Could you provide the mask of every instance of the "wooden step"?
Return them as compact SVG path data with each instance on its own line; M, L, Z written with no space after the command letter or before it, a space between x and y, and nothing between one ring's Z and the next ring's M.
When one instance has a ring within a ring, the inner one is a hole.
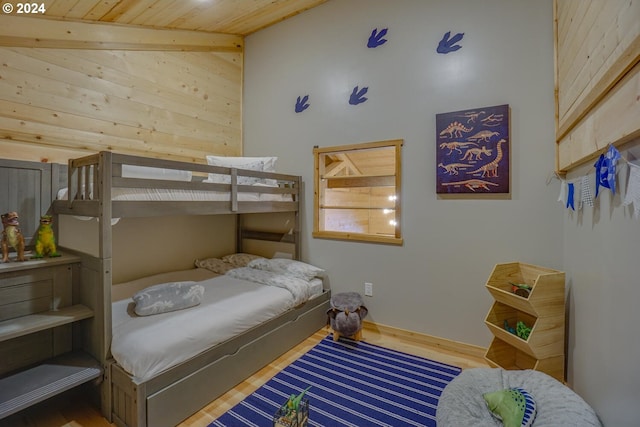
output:
M64 325L70 323L88 318L93 317L93 311L89 308L80 304L40 313L33 314L7 320L0 322L0 342L42 330Z
M101 376L102 370L98 362L86 353L82 352L71 352L43 362L35 366L0 379L0 419L4 418L30 406L77 386Z

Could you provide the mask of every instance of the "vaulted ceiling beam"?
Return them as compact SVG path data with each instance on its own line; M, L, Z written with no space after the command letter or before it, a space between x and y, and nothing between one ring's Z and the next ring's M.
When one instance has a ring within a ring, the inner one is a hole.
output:
M91 23L40 18L33 18L10 15L0 15L0 46L19 47L29 47L73 49L115 50L164 51L201 51L224 52L242 52L244 43L242 36L197 31L154 29L135 26L99 23Z

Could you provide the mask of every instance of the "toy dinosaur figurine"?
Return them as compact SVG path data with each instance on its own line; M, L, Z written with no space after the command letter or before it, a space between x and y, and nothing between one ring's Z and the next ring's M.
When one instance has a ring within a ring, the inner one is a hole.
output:
M2 239L3 262L9 262L9 247L13 247L16 251L18 261L25 261L24 254L25 242L19 227L18 214L15 212L9 212L1 216L3 226Z
M279 410L274 421L274 426L279 427L302 426L306 426L308 418L308 405L303 402L304 394L312 387L310 386L297 395L293 394L292 393L288 400Z
M299 394L297 396L293 394L290 397L286 405L289 410L294 411L299 411L299 406L305 394L311 387L312 386L309 386Z
M524 322L520 321L518 321L516 327L516 335L521 338L527 341L530 334L532 328L528 327Z
M56 251L55 239L52 227L52 217L49 215L43 215L40 220L40 224L36 235L33 258L41 258L45 255L52 257L57 257L62 255Z

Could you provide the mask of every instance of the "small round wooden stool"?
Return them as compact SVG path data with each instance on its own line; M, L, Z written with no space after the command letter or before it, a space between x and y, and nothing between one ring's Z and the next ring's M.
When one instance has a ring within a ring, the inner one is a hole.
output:
M329 322L333 332L333 338L335 342L342 336L348 337L358 341L362 339L362 321L366 316L369 310L364 306L362 296L356 292L345 292L336 294L332 296L330 301L331 307L327 312Z

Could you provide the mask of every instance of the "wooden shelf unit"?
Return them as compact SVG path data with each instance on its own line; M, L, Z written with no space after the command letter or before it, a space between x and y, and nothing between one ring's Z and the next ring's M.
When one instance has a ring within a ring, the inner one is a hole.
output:
M80 303L75 305L45 312L22 316L14 319L11 319L0 322L0 342L25 335L67 324L88 318L93 317L93 311Z
M19 371L0 380L0 419L4 418L30 406L77 386L102 376L102 370L96 360L86 353L80 352L71 352L42 362L30 368Z
M80 258L66 254L62 256L19 262L14 259L0 265L0 420L43 400L101 376L102 368L94 358L82 350L82 320L92 318L94 314L90 308L78 302L80 267Z
M495 265L486 285L487 289L495 300L485 319L485 324L495 336L484 357L491 366L507 369L535 369L546 373L561 381L565 380L565 273L560 271L524 263L515 262ZM509 326L515 328L518 321L523 322L532 329L527 340L523 339L507 331L504 324L506 319ZM512 283L531 285L531 290L528 297L519 296L512 292Z

